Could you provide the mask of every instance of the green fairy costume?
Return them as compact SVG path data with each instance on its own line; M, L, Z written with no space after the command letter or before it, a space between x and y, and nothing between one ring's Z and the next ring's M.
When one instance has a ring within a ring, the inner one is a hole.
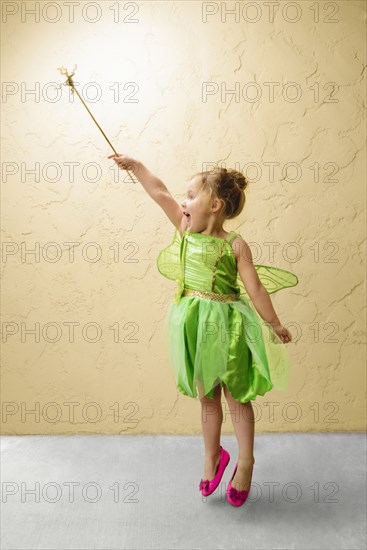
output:
M226 239L202 234L184 231L181 238L176 227L172 242L161 251L157 259L157 266L160 273L167 278L178 282L178 289L174 299L169 305L164 324L164 333L167 338L171 364L177 388L183 394L193 398L214 397L214 386L226 384L234 399L244 403L266 393L274 387L281 390L287 389L289 383L290 361L286 347L269 324L259 315L246 291L238 272L236 259L231 243L239 234L231 230ZM259 278L269 294L298 284L298 277L289 271L263 265L255 265Z

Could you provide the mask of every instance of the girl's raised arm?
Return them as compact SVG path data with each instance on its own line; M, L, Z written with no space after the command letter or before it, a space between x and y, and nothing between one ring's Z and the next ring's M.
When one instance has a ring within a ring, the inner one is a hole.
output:
M185 218L183 214L183 210L176 200L173 197L164 183L157 177L140 161L126 155L114 155L109 156L108 158L113 158L119 168L131 171L137 178L151 198L161 207L169 219L178 230L182 233L183 229L186 224Z

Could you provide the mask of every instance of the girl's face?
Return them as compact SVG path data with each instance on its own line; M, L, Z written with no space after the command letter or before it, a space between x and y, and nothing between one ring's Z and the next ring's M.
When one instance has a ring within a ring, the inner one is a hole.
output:
M210 213L210 199L208 194L201 188L201 177L196 175L187 185L185 198L182 202L183 211L186 216L187 229L191 232L200 232L206 229L208 220Z

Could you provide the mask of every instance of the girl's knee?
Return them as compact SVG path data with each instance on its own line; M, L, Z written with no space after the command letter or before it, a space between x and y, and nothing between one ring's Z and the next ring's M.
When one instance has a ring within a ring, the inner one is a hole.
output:
M218 404L221 400L221 387L222 386L219 385L215 386L212 393L212 398L207 395L206 395L201 398L200 397L200 401L203 405L214 404L212 403Z

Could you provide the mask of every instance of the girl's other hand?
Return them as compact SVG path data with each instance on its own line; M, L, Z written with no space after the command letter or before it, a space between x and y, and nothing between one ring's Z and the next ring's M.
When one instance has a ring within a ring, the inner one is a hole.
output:
M133 158L123 154L114 154L107 157L108 158L113 158L113 159L118 166L120 168L124 170L136 171L138 165L138 161L134 159Z
M280 324L281 325L276 325L273 327L275 332L276 332L277 336L281 339L283 343L290 343L288 342L292 341L292 336L290 332L289 332L287 328Z

